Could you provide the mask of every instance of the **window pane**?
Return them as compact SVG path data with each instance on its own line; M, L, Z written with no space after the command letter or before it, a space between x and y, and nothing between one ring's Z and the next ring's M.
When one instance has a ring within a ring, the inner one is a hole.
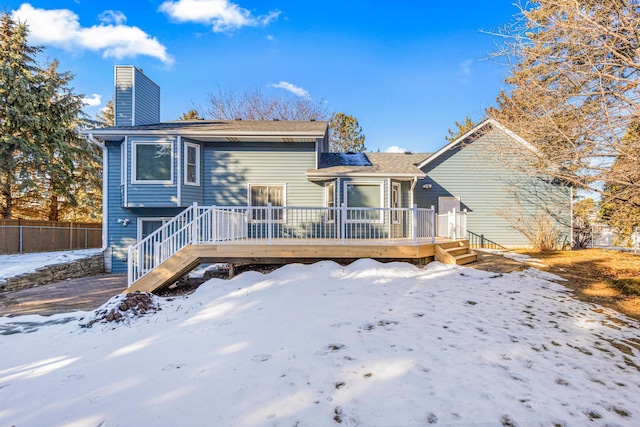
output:
M190 183L195 183L197 182L196 173L196 166L194 165L188 165L187 168L187 182Z
M273 206L282 206L284 205L283 194L283 187L281 186L269 186L268 189L268 196L269 200L268 200L272 205Z
M166 143L162 144L136 144L136 180L171 181L171 144Z
M266 186L251 186L251 206L266 206L268 201L268 194Z
M142 230L141 231L142 237L143 239L162 226L164 221L160 220L142 220L141 223Z
M375 185L349 184L347 187L347 207L381 207L380 198L380 185Z
M196 163L196 147L192 146L187 146L187 163L190 165L195 165Z

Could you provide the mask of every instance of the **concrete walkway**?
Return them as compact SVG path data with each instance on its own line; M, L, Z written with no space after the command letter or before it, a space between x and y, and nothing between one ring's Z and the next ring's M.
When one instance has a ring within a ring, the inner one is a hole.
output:
M49 315L74 311L92 310L100 306L113 296L122 292L127 286L127 275L107 275L91 276L75 279L70 279L60 282L52 283L13 292L0 293L0 316L13 316L31 314Z

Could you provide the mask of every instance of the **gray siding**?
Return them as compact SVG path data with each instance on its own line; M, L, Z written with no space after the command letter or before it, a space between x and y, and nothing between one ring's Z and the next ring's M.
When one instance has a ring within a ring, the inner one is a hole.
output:
M503 158L492 150L505 144L517 144L524 157L528 152L520 144L498 129L493 130L469 144L461 144L444 154L423 169L427 173L427 177L417 182L414 199L418 206L427 208L433 205L438 209L438 197L460 196L461 209L468 209L468 230L504 246L521 247L530 245L526 237L515 229L505 216L514 219L522 215L535 218L542 208L551 210L561 220L556 225L562 228L565 234L564 238L569 235L570 201L569 191L566 187L551 184L540 177L533 176L519 172L505 165L505 161L517 161L513 159ZM423 184L432 184L431 189L422 189Z
M134 87L134 105L135 109L134 120L134 125L142 125L160 123L160 88L137 68L135 68Z
M247 206L247 184L286 184L287 206L323 206L323 187L308 181L305 176L306 170L315 168L316 151L314 143L206 143L204 147L204 204L222 206Z
M134 137L128 138L127 154L127 207L167 207L178 206L177 177L179 172L177 156L178 145L175 138ZM147 183L136 184L132 183L133 179L133 141L156 142L173 142L172 159L173 167L172 184L145 184Z
M195 202L201 205L204 203L204 164L204 144L200 142L182 138L181 151L181 170L179 180L181 187L181 206L189 206ZM190 185L186 185L184 180L185 172L186 146L186 142L200 145L200 173L199 186Z
M115 126L129 126L133 125L133 81L134 83L133 67L129 66L115 66L114 112L115 118Z

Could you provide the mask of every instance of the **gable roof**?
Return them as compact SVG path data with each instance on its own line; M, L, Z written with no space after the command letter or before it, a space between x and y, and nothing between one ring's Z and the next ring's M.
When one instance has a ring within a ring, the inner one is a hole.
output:
M494 119L486 119L472 129L462 135L455 140L446 145L431 156L425 159L416 166L421 169L425 166L432 162L448 151L465 142L467 139L485 128L490 127L496 128L502 131L519 143L525 148L537 154L538 152L537 148L513 132L502 125Z
M229 141L233 142L258 138L262 140L277 139L292 142L303 140L314 141L318 138L323 138L327 131L328 122L324 121L252 120L195 120L193 121L173 121L154 124L134 126L126 126L99 128L82 130L81 133L87 135L91 134L102 139L121 139L125 136L180 136L213 141Z
M416 165L431 155L427 153L355 153L351 154L345 153L322 153L321 155L318 169L308 170L306 174L308 178L355 177L364 177L379 176L393 178L405 178L424 177L425 173L419 169Z

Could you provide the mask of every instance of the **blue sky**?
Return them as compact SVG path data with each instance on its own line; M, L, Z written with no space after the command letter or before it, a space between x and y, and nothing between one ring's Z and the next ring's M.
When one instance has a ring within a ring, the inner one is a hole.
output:
M136 65L161 87L161 120L173 120L195 105L206 105L207 94L222 89L229 90L260 89L267 92L288 90L272 86L280 84L307 93L313 99L325 99L328 111L341 111L355 116L363 127L367 150L383 152L394 145L415 152L433 152L444 144L448 129L468 115L475 120L482 119L484 108L494 103L508 69L487 58L498 40L480 30L495 30L511 21L517 12L512 0L405 1L359 0L308 2L296 0L152 0L120 1L70 0L21 2L4 0L4 8L32 26L31 42L47 47L40 60L59 59L60 69L74 73L73 87L96 104L85 109L92 116L111 98L113 91L113 66L117 64Z

